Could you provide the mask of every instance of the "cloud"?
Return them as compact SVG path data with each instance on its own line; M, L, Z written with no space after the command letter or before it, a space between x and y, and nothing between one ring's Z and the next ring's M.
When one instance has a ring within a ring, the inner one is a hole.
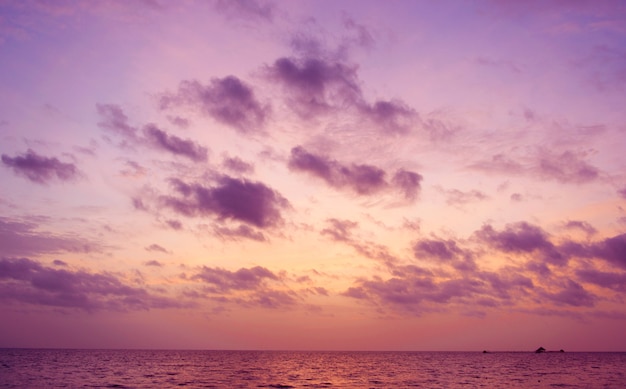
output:
M579 153L571 151L566 151L557 155L544 151L540 157L537 170L541 176L559 181L565 183L569 182L576 183L583 183L593 181L599 177L599 173L598 169L584 161L585 153Z
M415 200L418 196L421 189L421 182L424 178L420 174L402 169L399 169L394 175L391 182L404 193L405 199L410 200Z
M276 11L274 3L269 1L261 0L216 0L214 4L215 9L229 19L243 19L257 21L266 21L271 22Z
M420 239L413 247L413 251L416 258L435 258L444 262L453 260L463 254L463 252L457 245L455 241L451 240L425 239Z
M587 152L568 150L559 153L541 148L539 148L529 155L519 158L523 163L516 160L503 154L496 154L489 160L483 160L475 162L469 165L470 168L492 173L507 174L522 174L546 180L554 180L563 183L576 183L580 184L595 181L600 177L600 173L599 169L587 162Z
M473 190L466 192L461 191L457 189L452 189L445 192L447 198L445 202L449 205L461 205L466 204L470 202L482 201L488 199L488 196L482 192L477 190Z
M78 179L81 175L75 165L71 163L65 163L60 161L54 157L47 157L39 155L29 148L24 155L13 157L2 154L1 159L3 164L8 167L13 169L14 173L21 175L33 182L40 184L47 184L56 178L61 181L73 181Z
M388 101L380 100L371 105L361 102L359 105L361 113L371 120L375 124L386 133L406 134L414 127L419 117L416 111L408 106L403 102L399 100Z
M190 279L200 281L208 285L203 290L207 293L211 294L216 301L227 303L233 303L245 306L257 306L274 309L292 305L296 303L296 295L293 291L273 289L269 286L269 282L279 282L281 278L266 268L259 266L248 268L241 268L235 271L231 271L221 268L211 268L204 266Z
M592 225L587 222L583 221L572 220L567 222L566 222L564 226L567 229L572 229L579 230L584 232L588 235L593 235L597 233L597 229L595 229Z
M347 242L352 240L352 235L351 231L358 226L358 223L352 221L346 220L339 220L334 218L326 220L331 226L322 230L320 234L330 236L333 240L343 242Z
M222 163L223 167L235 173L244 174L249 174L254 172L254 165L248 163L237 157L225 157Z
M626 199L626 187L623 188L619 190L618 189L618 193L622 198Z
M1 258L0 263L0 299L41 306L48 306L79 309L87 311L108 310L120 311L137 310L148 310L154 308L182 308L188 305L167 297L154 295L143 289L130 286L125 284L113 275L104 273L92 273L49 268L27 258Z
M157 244L152 244L146 247L145 246L145 250L153 252L159 252L169 254L170 252L161 246Z
M594 305L597 298L591 293L587 291L579 284L572 280L568 280L563 288L558 293L552 293L546 292L542 293L543 297L547 298L559 304L574 306L578 307L582 306L586 306L590 307Z
M164 93L160 99L160 108L164 110L181 106L194 108L217 121L232 127L242 134L247 134L261 131L270 114L270 109L259 102L250 86L234 76L229 76L222 78L213 78L208 86L203 85L199 82L194 80L190 81L186 80L181 82L176 93Z
M37 231L38 225L14 220L8 218L0 217L0 256L29 256L50 253L68 252L85 253L96 252L102 250L102 246L94 242L75 236L61 235Z
M612 289L621 293L626 293L626 273L606 272L593 269L580 269L576 271L577 278L582 282L593 284L605 288Z
M162 263L156 260L151 260L144 263L146 266L157 267L162 267L163 265Z
M98 114L102 117L102 121L98 123L99 127L109 131L129 140L137 140L137 129L128 124L128 118L124 113L120 106L112 104L97 104L96 107Z
M131 126L128 122L128 118L124 113L120 106L109 104L97 104L97 110L103 120L98 123L99 127L116 135L120 136L123 140L120 146L124 147L138 145L151 148L157 150L165 151L172 154L188 158L195 162L205 162L207 159L207 148L204 147L189 139L183 139L174 135L170 135L166 132L158 127L154 124L148 124L143 127L141 135L136 127Z
M315 115L326 112L332 108L348 107L357 104L361 99L361 91L358 85L355 66L348 66L339 62L328 62L322 59L309 57L301 59L282 57L266 68L267 76L270 80L283 86L289 92L292 103L291 107L303 118L309 118Z
M179 196L160 196L160 203L180 214L187 216L194 216L215 215L221 220L230 219L240 221L261 228L275 227L282 223L281 211L289 208L289 202L280 194L262 183L222 176L218 181L218 185L213 187L206 187L195 183L187 184L177 179L171 179L171 184Z
M244 238L263 242L267 240L261 231L257 231L250 227L246 225L240 225L236 228L231 228L220 226L215 226L214 231L216 235L225 238L237 240L239 238Z
M591 245L590 249L590 253L594 256L605 260L626 270L626 234L621 234L604 240Z
M306 172L323 180L332 187L340 189L348 188L359 195L371 195L391 186L385 179L386 171L371 165L358 164L346 165L325 156L310 153L301 146L292 148L288 164L290 170ZM391 183L402 191L407 199L414 200L420 188L421 175L401 169L395 173Z
M190 139L185 140L173 135L169 135L165 132L152 124L144 126L143 131L146 141L150 143L155 148L160 149L179 155L186 157L196 162L205 162L207 159L207 149L197 144Z
M566 264L568 258L560 253L553 244L549 241L548 236L541 228L524 222L507 224L504 230L499 232L489 225L485 225L478 231L475 234L480 240L501 251L508 253L524 253L541 252L543 255L542 259L547 261L553 264L562 265Z

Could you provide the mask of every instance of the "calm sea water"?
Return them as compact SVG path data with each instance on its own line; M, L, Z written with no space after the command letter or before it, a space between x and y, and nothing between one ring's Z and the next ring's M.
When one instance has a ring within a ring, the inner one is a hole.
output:
M51 388L55 387L140 388L190 387L195 388L430 388L555 388L626 388L626 353L489 353L445 352L330 352L230 351L160 351L114 350L0 349L0 388Z

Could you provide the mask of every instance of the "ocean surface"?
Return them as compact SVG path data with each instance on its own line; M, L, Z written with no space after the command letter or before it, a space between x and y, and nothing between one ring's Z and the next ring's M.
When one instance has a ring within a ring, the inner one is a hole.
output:
M126 350L0 349L0 388L158 388L179 387L204 388L480 388L626 388L626 353L587 353L577 352L535 354L531 352L497 352L484 354L480 352L308 352L278 351L172 351Z

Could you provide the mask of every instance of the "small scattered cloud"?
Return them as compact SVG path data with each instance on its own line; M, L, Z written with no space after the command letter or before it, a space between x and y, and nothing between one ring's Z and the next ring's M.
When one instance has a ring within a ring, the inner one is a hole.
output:
M597 233L597 229L593 227L590 223L583 221L573 220L569 220L571 221L567 221L564 225L565 228L571 230L578 230L583 232L587 234L588 235L593 235Z
M154 124L148 124L143 129L143 133L146 141L150 143L155 148L164 150L176 155L184 156L196 162L205 162L207 159L207 149L197 144L193 141L188 139L182 139L173 135L169 135L164 131L160 129Z
M254 165L250 163L246 162L241 159L237 157L225 157L222 163L223 167L232 172L240 174L250 174L254 172Z
M144 263L146 266L153 267L162 267L163 265L162 263L156 260L151 260Z
M445 191L446 199L446 203L449 205L463 205L472 202L484 201L484 200L488 199L488 196L482 192L477 190L473 190L465 192L457 189L453 189Z
M2 154L1 159L3 164L7 167L12 169L15 174L22 176L35 183L40 184L48 184L56 179L63 182L74 181L80 178L81 174L74 164L62 162L55 157L46 157L38 154L29 148L25 154L12 157Z
M146 251L155 252L159 252L163 253L168 254L171 252L157 244L152 244L144 248Z

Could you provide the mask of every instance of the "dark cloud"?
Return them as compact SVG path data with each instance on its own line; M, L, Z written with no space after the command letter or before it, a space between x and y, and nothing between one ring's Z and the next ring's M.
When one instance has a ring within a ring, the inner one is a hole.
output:
M113 275L104 273L95 274L82 271L74 271L49 268L29 259L23 258L1 258L0 263L0 299L41 306L48 306L79 309L87 311L108 310L124 311L133 310L148 310L154 308L181 308L187 305L170 298L151 294L147 290L130 286L125 284Z
M273 2L264 0L215 0L214 5L215 9L229 19L243 19L255 21L272 21L275 13L275 6Z
M597 298L591 293L587 291L579 284L569 279L559 292L554 293L546 292L542 293L542 296L560 305L567 305L579 307L584 306L590 307L594 305Z
M164 131L152 124L144 126L143 131L146 141L155 148L164 150L174 154L186 157L196 162L203 162L207 160L207 149L197 144L193 141L188 139L185 140L173 135L169 135Z
M626 199L626 187L622 188L624 189L618 190L618 194L623 198Z
M325 112L332 108L344 108L357 104L362 100L360 87L358 85L355 66L348 66L339 62L326 61L322 59L310 57L301 59L283 57L278 59L272 65L267 67L267 74L269 79L282 85L289 91L292 102L291 106L301 117L308 118L313 115Z
M217 187L206 187L199 184L187 184L177 179L171 179L172 186L179 196L160 196L161 204L184 216L209 215L214 215L221 219L231 219L247 223L261 228L274 227L282 223L281 211L289 207L288 201L277 192L262 183L222 176L219 180Z
M7 218L0 217L0 256L29 256L50 253L68 252L87 253L101 251L102 247L98 244L76 236L60 235L38 231L38 225L34 223L17 221Z
M621 234L604 240L591 245L589 249L591 255L605 260L626 270L626 234Z
M322 179L330 186L336 188L348 188L360 195L368 195L376 193L391 186L385 179L386 171L371 165L346 165L325 156L310 153L301 146L292 148L288 164L290 170L305 172ZM407 199L414 199L417 195L422 177L416 173L399 169L392 179L392 184L402 191Z
M622 293L626 293L626 273L606 272L593 269L580 269L576 271L577 278L582 282L594 284L604 288L612 289Z
M65 163L60 161L54 157L47 157L39 155L29 148L24 155L13 157L2 154L1 159L3 164L13 170L16 174L21 175L33 182L40 184L45 184L49 183L55 178L61 181L72 181L78 179L81 175L75 165L71 163Z
M537 250L551 250L554 246L548 239L547 234L539 227L523 222L517 222L519 223L507 224L503 231L497 231L490 225L483 226L476 234L481 240L498 249L505 252L531 252Z
M156 260L152 260L145 262L146 267L147 266L156 267L162 267L163 265L162 263Z
M182 81L176 93L165 93L160 100L160 109L167 109L179 106L185 106L192 107L220 122L230 126L242 133L261 132L269 114L269 108L263 105L257 100L251 87L234 76L229 76L224 78L215 78L206 86L197 81Z

